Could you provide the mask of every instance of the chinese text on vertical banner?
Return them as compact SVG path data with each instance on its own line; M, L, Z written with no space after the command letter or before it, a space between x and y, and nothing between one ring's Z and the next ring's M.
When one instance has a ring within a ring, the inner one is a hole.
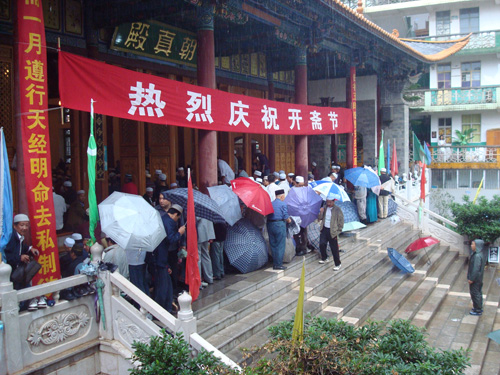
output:
M60 278L59 260L57 250L57 242L52 187L52 178L50 166L50 149L48 120L47 65L46 46L42 2L37 0L17 0L19 41L18 47L19 65L20 105L21 110L23 154L25 170L25 181L32 237L32 245L40 251L38 261L42 267L33 280L34 285L45 283Z

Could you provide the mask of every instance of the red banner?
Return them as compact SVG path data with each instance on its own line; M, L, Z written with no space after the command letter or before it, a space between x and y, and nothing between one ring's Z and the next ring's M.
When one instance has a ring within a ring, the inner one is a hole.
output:
M95 112L111 116L145 122L218 131L283 135L320 135L350 133L353 129L351 109L308 106L272 101L205 88L117 67L64 52L59 52L59 88L62 106L87 112L91 97L95 100Z
M38 0L17 0L19 41L18 45L19 65L20 104L21 112L23 153L25 173L25 182L32 236L32 245L39 250L40 254L38 260L42 267L33 280L33 286L61 278L60 274L52 186L52 181L48 118L47 62L45 32L43 18L42 2Z
M352 119L353 127L353 135L352 139L353 145L352 167L355 168L357 167L357 127L357 112L356 93L356 68L353 66L351 66L350 71L351 98Z

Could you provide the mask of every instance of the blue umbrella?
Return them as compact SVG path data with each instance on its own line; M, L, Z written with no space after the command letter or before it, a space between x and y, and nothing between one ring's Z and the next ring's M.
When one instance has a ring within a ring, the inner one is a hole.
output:
M228 229L224 244L224 249L228 257L230 264L237 268L240 272L245 273L251 272L260 268L266 264L268 260L267 246L260 230L247 219L242 219Z
M312 190L319 192L324 201L328 196L332 196L339 201L343 202L350 201L350 198L342 187L332 182L325 181L319 180L321 181L316 181L318 185Z
M302 219L300 226L304 228L317 219L323 200L312 188L308 186L302 187L293 187L289 192L284 201L288 207L288 214L292 216L298 216Z
M373 172L366 168L360 167L356 167L358 168L353 168L349 169L344 172L344 177L349 181L355 186L361 186L369 188L381 185L379 177Z
M394 265L398 268L404 273L412 273L416 270L413 267L405 257L394 249L395 248L388 248L388 253L389 257Z

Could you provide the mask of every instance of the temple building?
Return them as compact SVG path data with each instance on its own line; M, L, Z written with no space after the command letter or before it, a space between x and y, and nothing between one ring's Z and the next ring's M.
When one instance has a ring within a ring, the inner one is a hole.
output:
M346 167L376 163L378 146L383 128L385 138L395 140L402 171L408 167L409 111L410 105L403 100L402 92L408 88L408 79L426 72L438 62L465 47L470 38L439 44L402 38L397 31L389 32L365 18L365 2L320 1L256 0L231 0L216 2L194 0L148 1L45 0L35 3L43 7L46 44L47 78L46 93L37 93L47 100L50 141L50 166L55 184L60 170L65 170L75 188L88 190L87 145L90 132L90 99L89 110L66 104L60 88L64 86L76 100L84 90L60 72L61 57L59 51L155 78L216 90L237 101L240 96L276 103L350 109L352 132L336 131L336 127L317 135L294 133L281 134L234 126L230 131L216 131L186 122L174 122L166 115L161 121L153 122L112 115L113 97L107 103L97 100L94 123L97 154L96 190L99 202L109 194L110 173L118 174L122 185L126 174L130 174L142 194L147 186L146 169L153 177L157 169L166 175L168 184L175 181L177 168L190 166L200 189L217 184L217 158L224 159L233 169L237 160L250 175L257 150L268 156L271 171L282 169L306 176L314 160L326 176L332 160ZM0 58L2 95L0 125L4 127L11 163L16 211L27 211L26 200L22 198L25 184L21 133L18 84L25 69L17 57L19 25L16 1L6 0L0 8ZM99 93L110 87L102 87L91 75L82 78ZM289 126L282 122L281 129Z

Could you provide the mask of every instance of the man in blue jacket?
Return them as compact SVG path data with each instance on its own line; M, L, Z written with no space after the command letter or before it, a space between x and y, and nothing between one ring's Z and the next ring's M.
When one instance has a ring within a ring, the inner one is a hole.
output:
M168 262L168 254L170 245L178 242L183 234L185 233L186 227L185 225L178 228L177 223L182 214L183 210L181 206L174 204L168 210L166 215L162 216L162 220L167 236L154 251L154 273L155 301L171 314L173 313L172 305L173 301L173 289L171 277L172 270Z
M474 315L478 316L482 315L483 309L482 310L483 302L482 291L484 271L486 259L483 253L484 241L479 239L477 239L471 242L471 254L470 256L467 277L469 285L470 293L473 304L473 308L470 312L470 315Z

